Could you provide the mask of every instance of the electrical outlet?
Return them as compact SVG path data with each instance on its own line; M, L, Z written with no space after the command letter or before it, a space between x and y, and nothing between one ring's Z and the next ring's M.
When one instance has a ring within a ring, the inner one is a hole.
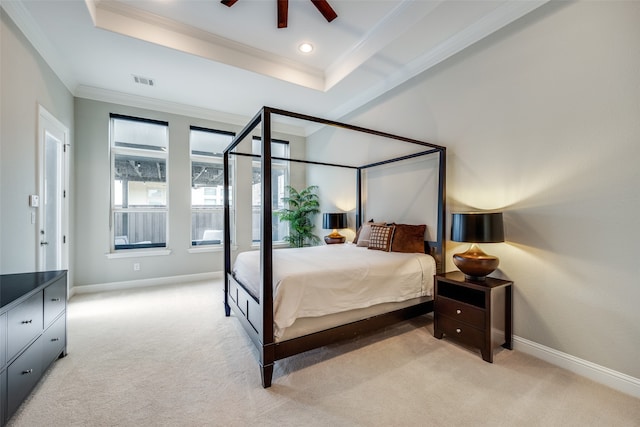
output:
M140 271L140 263L134 263L133 266L133 270L136 271Z

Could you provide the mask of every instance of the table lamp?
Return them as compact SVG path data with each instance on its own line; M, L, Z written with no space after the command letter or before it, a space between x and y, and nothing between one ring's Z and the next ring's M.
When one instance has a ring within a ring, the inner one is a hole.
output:
M480 249L477 243L495 243L504 241L503 217L501 212L470 212L466 213L452 213L451 241L472 243L467 252L454 254L453 259L454 264L464 273L467 280L484 281L486 276L494 271L499 266L499 258L485 253Z
M345 237L338 233L337 229L342 229L347 227L347 213L323 213L323 229L333 229L333 232L326 236L325 237L325 243L344 243Z

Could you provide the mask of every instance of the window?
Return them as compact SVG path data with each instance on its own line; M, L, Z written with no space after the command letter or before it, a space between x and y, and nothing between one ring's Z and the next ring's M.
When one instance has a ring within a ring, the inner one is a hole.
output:
M168 123L158 121L111 114L110 131L112 191L111 195L113 248L117 250L166 247L167 225L167 177Z
M213 245L219 245L223 243L224 218L224 190L223 151L227 147L234 137L233 133L202 128L192 126L190 132L191 178L191 236L192 246Z
M283 160L272 159L272 209L273 213L272 226L272 241L283 241L283 239L288 233L288 222L281 222L275 212L280 209L284 208L285 187L289 182L289 161ZM254 160L253 165L252 194L252 241L259 242L261 238L260 234L261 214L261 166L259 160ZM289 158L289 143L285 141L272 139L271 154L272 157ZM252 150L253 154L261 155L261 138L254 137L252 143Z

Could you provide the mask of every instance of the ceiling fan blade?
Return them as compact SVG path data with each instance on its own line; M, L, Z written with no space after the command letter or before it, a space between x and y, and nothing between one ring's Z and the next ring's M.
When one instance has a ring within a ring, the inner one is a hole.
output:
M277 0L277 12L278 28L287 28L288 14L288 0Z
M230 7L234 5L238 0L221 0L221 3L226 6Z
M337 14L328 3L327 0L310 0L316 7L328 22L330 22L336 18Z

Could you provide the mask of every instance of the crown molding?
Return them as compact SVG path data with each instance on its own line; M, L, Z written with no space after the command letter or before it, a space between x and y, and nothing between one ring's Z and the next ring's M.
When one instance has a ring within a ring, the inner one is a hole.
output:
M375 54L385 43L386 38L395 39L399 30L392 25L392 16L410 16L411 22L417 22L432 10L420 2L403 2L361 40L342 61L336 61L328 70L326 80L322 71L306 67L285 58L275 58L264 51L234 42L160 16L144 12L120 2L99 2L95 0L84 0L89 14L96 26L198 56L229 64L226 60L232 58L233 66L318 90L325 91L351 73ZM396 87L436 65L519 18L548 2L548 0L506 0L490 13L405 65L397 71L386 76L325 114L326 118L339 120ZM44 35L22 1L2 2L2 7L62 82L72 94L97 99L114 97L114 92L102 92L95 88L79 87L79 83L62 60L56 49ZM221 121L235 124L246 121L247 117L241 119L237 116L155 99L148 102L142 97L119 94L115 101L126 105L143 104L146 108L157 109L159 104L168 110L202 118L222 117ZM297 129L294 134L302 134ZM216 55L225 57L220 60Z
M368 31L364 35L353 47L334 61L325 71L325 91L330 89L374 56L389 44L401 36L408 29L419 23L423 18L434 10L442 1L419 2L412 1L400 3L378 23Z
M354 111L401 84L435 66L468 47L511 23L550 1L548 0L533 0L529 1L507 1L473 24L465 28L415 59L369 88L338 107L329 113L329 118L336 119L341 118Z
M286 58L251 47L210 33L191 26L132 7L120 2L97 2L93 0L85 0L95 27L162 46L278 79L319 91L326 90L323 71Z
M81 85L77 89L74 94L75 97L88 99L156 111L219 122L237 126L244 127L251 118L247 116L223 112L154 98L135 95L99 88ZM309 133L306 129L301 127L278 122L273 122L273 129L274 131L296 136L306 137Z

